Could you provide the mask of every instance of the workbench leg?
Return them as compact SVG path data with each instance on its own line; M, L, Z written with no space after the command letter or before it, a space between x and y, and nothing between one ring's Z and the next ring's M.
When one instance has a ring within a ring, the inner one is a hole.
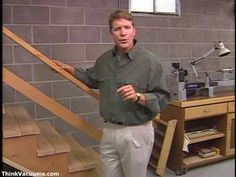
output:
M186 174L187 170L187 168L183 168L181 169L177 169L175 174L179 176Z

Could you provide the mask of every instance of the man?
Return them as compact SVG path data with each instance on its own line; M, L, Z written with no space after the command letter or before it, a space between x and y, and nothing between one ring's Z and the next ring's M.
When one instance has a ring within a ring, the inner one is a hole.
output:
M132 15L126 11L117 10L110 15L109 22L111 36L115 44L114 48L102 54L96 61L95 66L86 70L72 67L57 60L52 60L59 66L72 74L91 88L99 88L100 92L100 113L104 120L104 125L103 134L100 146L100 154L104 175L103 177L146 177L146 170L153 146L154 138L154 130L152 124L152 119L169 103L170 95L167 89L165 77L162 66L156 56L152 53L140 47L135 39L136 30L134 26Z

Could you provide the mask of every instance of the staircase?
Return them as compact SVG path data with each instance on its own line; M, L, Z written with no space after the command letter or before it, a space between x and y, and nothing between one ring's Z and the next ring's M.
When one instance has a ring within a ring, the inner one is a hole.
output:
M22 171L31 172L58 172L59 176L66 177L74 176L81 177L101 177L98 154L92 148L83 147L70 136L61 136L56 131L48 122L34 121L23 107L11 107L3 109L3 162ZM3 82L46 109L81 131L98 142L101 140L101 131L87 122L82 118L73 113L65 107L38 90L22 79L4 67L3 68ZM88 94L98 100L99 100L99 95L67 72L58 68L50 59L31 46L18 36L3 26L3 34L11 39L44 63L49 66L64 77L76 85Z
M102 177L99 162L99 156L96 151L91 148L81 146L71 135L60 135L51 125L48 121L37 121L32 119L32 118L25 108L21 106L4 107L3 120L3 162L13 167L25 172L38 172L42 173L51 172L55 172L59 173L59 176L66 177Z

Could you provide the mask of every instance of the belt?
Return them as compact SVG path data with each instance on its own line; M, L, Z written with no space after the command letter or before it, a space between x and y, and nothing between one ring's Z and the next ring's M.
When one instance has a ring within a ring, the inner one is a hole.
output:
M130 124L125 122L121 122L112 120L104 120L105 123L110 123L119 125L128 126L135 126L135 124Z

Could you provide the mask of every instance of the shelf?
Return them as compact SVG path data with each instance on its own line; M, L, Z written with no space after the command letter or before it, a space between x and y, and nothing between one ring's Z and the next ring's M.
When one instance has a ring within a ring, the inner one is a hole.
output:
M160 152L154 148L153 147L152 156L155 157L157 159L159 159L160 155Z
M165 134L163 134L165 133L157 129L154 129L155 133L161 136L162 137L164 137Z
M190 140L189 144L193 144L196 143L210 140L220 138L225 136L224 133L217 133L217 134L205 136L193 139Z
M155 145L159 148L161 149L162 145L162 142L156 141L155 140L154 145Z
M184 159L183 161L184 165L188 166L199 163L210 161L211 161L224 157L221 155L217 155L210 157L206 158L202 158L199 156L193 156L185 158Z
M189 136L189 139L194 139L207 136L217 134L221 132L213 129L204 129L206 130L202 130L193 132L185 133L188 138Z

